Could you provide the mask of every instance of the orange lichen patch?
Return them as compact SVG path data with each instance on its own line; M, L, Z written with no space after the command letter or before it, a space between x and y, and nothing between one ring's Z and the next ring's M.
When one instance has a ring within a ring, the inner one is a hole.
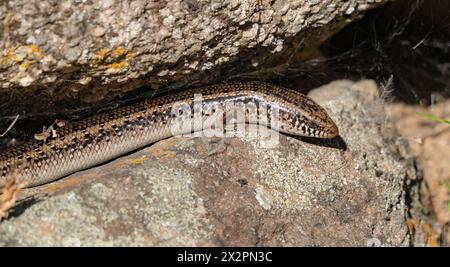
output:
M176 153L174 151L168 150L158 149L156 149L151 152L152 156L163 159L165 160L170 159L176 156Z
M123 47L119 47L115 49L111 52L111 57L118 58L126 58L124 59L129 60L133 58L134 58L134 54L131 50L122 48Z
M140 158L130 159L126 162L130 162L130 163L139 165L148 160L148 157L145 155L141 156Z
M415 221L415 226L418 227L420 226L421 222L422 221L418 218L416 218Z
M109 51L105 48L103 48L99 50L90 61L90 67L95 68L99 67L104 60L108 57Z
M26 60L24 61L19 65L19 69L24 71L28 69L30 65L33 65L31 64L35 63L35 61Z
M127 51L128 50L121 47L117 47L117 48L111 51L111 56L114 57L119 57L126 53Z
M98 53L97 53L95 57L102 60L106 58L108 56L109 52L106 48L101 48L103 49L100 49Z
M67 188L71 188L75 187L80 184L83 180L78 176L74 176L76 177L72 177L64 179L63 179L59 182L51 184L48 184L45 189L45 191L49 193L53 193Z
M18 65L20 70L26 70L33 64L37 62L37 60L43 57L41 50L34 44L26 46L17 45L13 48L9 48L3 51L2 55L0 59L0 64L14 64ZM22 55L25 54L25 56L20 56L17 54L19 50Z
M30 53L39 58L42 58L43 56L42 52L41 51L37 46L38 45L32 44L28 46L28 47L30 51Z
M125 60L123 60L119 62L114 62L110 64L108 64L107 63L106 68L111 69L120 69L124 68L128 66L128 62Z
M408 229L408 233L412 235L413 233L414 235L415 227L413 221L411 219L407 219L406 221L406 225Z
M140 165L144 163L144 162L148 160L148 157L145 155L142 156L138 158L127 159L127 160L122 162L118 162L116 165L116 167L121 168L121 167L131 165L131 164L136 165Z
M430 225L428 223L424 223L423 226L423 228L425 232L424 241L427 247L438 247L439 245L438 237L434 234L432 229Z
M115 70L124 68L128 66L128 61L134 58L134 55L131 50L120 47L118 47L112 50L109 50L105 48L100 49L98 53L90 60L90 66L93 68L105 68L110 71L111 69Z
M135 57L134 52L133 54L130 50L125 56L127 60L130 60L134 58Z
M17 55L15 51L17 48L17 47L15 48L8 48L3 51L2 56L0 60L0 64L3 64L16 63L21 61Z
M122 47L118 47L114 49L111 52L111 56L113 57L117 57L123 54L125 49L122 48Z
M169 159L175 157L176 153L176 152L170 149L180 141L176 139L178 138L171 138L160 142L158 142L151 147L150 152L151 156L158 158L165 159Z

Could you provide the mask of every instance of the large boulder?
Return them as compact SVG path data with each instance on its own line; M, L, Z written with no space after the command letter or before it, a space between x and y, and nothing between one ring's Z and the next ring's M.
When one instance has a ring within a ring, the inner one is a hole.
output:
M409 193L415 190L417 175L407 142L396 134L385 115L383 102L373 81L366 80L361 82L337 81L312 91L309 95L326 108L340 129L340 138L333 140L316 140L279 135L278 144L263 138L246 134L232 138L175 137L161 141L137 152L104 165L74 174L51 184L22 191L21 199L8 220L0 224L0 246L48 245L53 246L130 245L151 246L413 246L414 234L407 228Z

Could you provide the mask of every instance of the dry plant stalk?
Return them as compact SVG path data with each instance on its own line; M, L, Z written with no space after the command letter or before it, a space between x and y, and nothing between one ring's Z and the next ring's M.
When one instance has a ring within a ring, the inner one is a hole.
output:
M5 182L4 185L0 185L0 222L6 219L7 219L8 215L9 215L9 211L14 205L17 199L18 194L21 190L23 188L26 186L26 182L21 182L20 184L17 180L16 175L12 175L12 177Z

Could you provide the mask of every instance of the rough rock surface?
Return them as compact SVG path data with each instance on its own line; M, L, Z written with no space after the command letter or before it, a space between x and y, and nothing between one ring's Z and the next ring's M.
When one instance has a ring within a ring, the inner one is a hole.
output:
M103 0L99 1L51 0L40 1L18 0L0 2L0 95L4 106L6 99L12 104L18 98L38 95L41 101L73 98L87 102L93 102L119 95L143 85L149 85L153 88L169 85L173 86L206 80L216 80L221 71L226 70L231 74L241 73L245 69L259 69L278 58L289 56L293 49L304 58L332 34L359 17L367 10L375 7L388 0L362 0L288 1L284 0L268 1L211 0L207 1L187 0L153 1L148 0L122 1Z
M406 141L398 137L386 121L383 101L379 97L375 83L371 81L352 82L348 81L337 81L312 91L310 95L326 108L339 126L341 139L324 141L301 139L280 134L278 144L270 143L266 139L244 135L232 138L176 137L164 140L130 155L101 166L77 173L49 185L23 191L23 197L34 195L19 202L10 219L0 224L0 246L44 245L83 246L93 245L192 246L361 246L369 245L400 246L412 245L414 239L405 222L408 217L407 188L411 189L417 176Z
M450 100L446 100L426 108L426 107L415 105L408 105L401 103L393 103L388 106L388 115L391 115L398 131L405 139L409 140L412 153L417 160L417 164L423 173L423 181L421 191L421 205L415 209L422 215L421 221L416 221L414 226L417 230L422 228L427 233L424 237L426 245L433 246L433 245L450 246L450 240L450 155L449 151L450 145L450 129L449 125L441 122L434 121L428 118L419 115L420 112L433 115L439 118L445 118L446 114L446 110L450 105ZM427 226L427 223L435 224L433 228ZM422 218L426 213L429 218Z

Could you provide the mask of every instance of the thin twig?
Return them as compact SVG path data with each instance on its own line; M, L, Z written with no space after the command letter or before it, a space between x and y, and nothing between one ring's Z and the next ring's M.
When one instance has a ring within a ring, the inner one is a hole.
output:
M11 129L17 121L19 117L19 115L16 115L13 121L10 125L6 130L6 131L1 134L0 137L3 137L10 129L11 131Z

